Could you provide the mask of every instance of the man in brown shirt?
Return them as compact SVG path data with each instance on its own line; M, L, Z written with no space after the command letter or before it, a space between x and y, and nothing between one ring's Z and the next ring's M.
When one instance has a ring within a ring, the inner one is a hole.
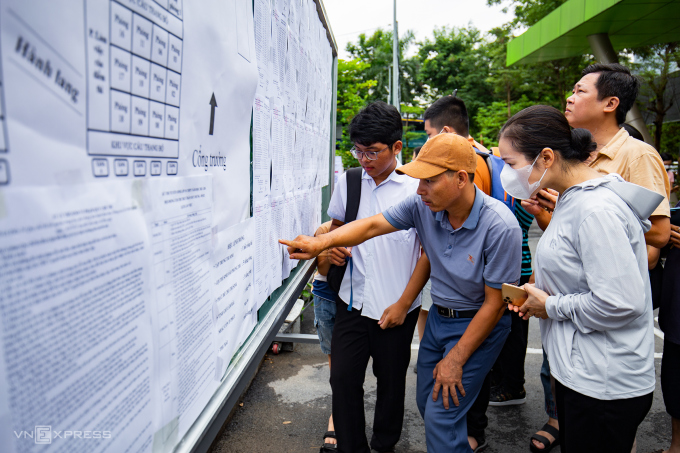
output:
M571 126L589 130L598 146L589 160L589 165L604 174L618 173L627 181L637 184L663 195L664 199L651 216L652 227L645 235L647 244L659 248L663 247L668 241L670 236L670 207L668 199L670 195L670 185L663 163L658 152L651 146L630 136L626 130L619 127L632 107L639 91L639 82L630 72L628 68L618 64L595 64L583 69L583 76L574 86L573 93L567 100L565 115Z

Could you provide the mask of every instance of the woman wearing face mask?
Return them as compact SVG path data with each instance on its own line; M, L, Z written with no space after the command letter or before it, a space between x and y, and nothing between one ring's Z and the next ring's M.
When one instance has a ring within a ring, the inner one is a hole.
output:
M562 113L552 107L536 106L525 109L512 117L501 130L499 145L501 156L506 163L502 176L504 189L515 198L527 199L548 186L561 193L551 221L538 244L536 252L535 285L524 285L529 297L521 307L511 307L526 319L533 316L540 318L542 339L555 383L561 451L565 453L610 452L630 453L637 428L651 407L655 383L653 319L644 232L650 228L648 217L662 199L660 195L626 182L615 174L604 176L583 164L595 147L589 132L583 129L571 130Z

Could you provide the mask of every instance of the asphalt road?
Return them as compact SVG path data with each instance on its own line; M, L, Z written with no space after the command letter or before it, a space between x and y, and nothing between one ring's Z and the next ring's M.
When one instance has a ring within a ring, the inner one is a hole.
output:
M214 453L289 452L318 452L331 410L331 393L327 360L318 345L296 344L293 352L283 352L278 355L268 354L236 413L213 449ZM490 446L486 451L490 453L528 452L529 437L548 420L543 408L543 392L539 377L542 357L538 322L531 319L527 359L525 363L527 402L519 406L488 408L489 426L486 433ZM659 377L662 340L656 336L656 354L657 387L652 408L637 432L638 453L647 453L670 445L670 417L666 414L662 398ZM415 403L416 374L410 369L407 376L406 411L401 440L397 445L397 452L426 452L424 425ZM368 365L365 383L366 436L370 439L375 400L376 381ZM312 307L304 311L301 329L302 333L315 333ZM417 332L412 345L411 366L417 362ZM533 250L538 238L538 232L532 231L531 245ZM552 452L560 452L558 447Z

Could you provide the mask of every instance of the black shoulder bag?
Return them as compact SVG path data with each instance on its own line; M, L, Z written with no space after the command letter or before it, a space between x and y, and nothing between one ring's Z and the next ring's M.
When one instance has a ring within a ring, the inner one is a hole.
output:
M361 190L362 167L356 167L347 170L347 192L345 220L345 224L355 220L358 212L360 202ZM339 293L340 289L347 266L347 262L343 266L331 265L327 275L327 281L329 286L336 294Z

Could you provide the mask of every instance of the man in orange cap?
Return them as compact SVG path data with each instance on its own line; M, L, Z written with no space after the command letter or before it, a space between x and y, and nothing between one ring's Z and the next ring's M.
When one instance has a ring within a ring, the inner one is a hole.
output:
M440 134L426 142L415 161L400 167L396 171L420 180L418 192L380 214L352 222L320 237L299 236L293 241L280 240L288 246L292 259L311 259L327 248L341 246L354 246L377 236L415 227L431 266L433 308L430 312L418 356L417 403L425 422L428 452L470 452L466 427L466 413L476 398L485 377L497 357L510 330L510 321L501 294L502 283L517 283L520 275L522 233L515 217L502 203L486 195L473 184L477 161L475 152L467 140L454 134Z

